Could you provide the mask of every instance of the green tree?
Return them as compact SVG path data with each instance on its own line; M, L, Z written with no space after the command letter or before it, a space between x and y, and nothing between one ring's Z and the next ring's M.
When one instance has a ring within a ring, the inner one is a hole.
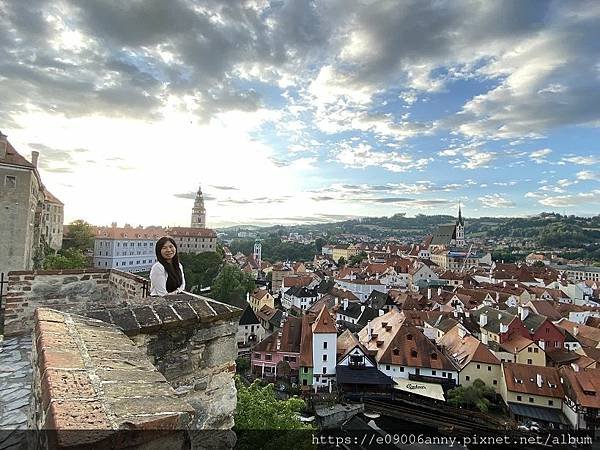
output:
M366 252L360 252L359 254L351 256L349 259L348 264L351 266L358 266L367 256Z
M72 222L69 226L68 233L63 240L63 249L74 249L84 253L88 250L93 248L94 240L94 234L92 226L84 220L79 219Z
M463 406L468 408L472 408L474 407L483 412L487 412L495 396L495 392L493 388L486 386L484 382L480 379L476 379L470 386L460 386L452 390L448 391L448 402L454 406Z
M217 252L205 252L198 254L192 254L180 253L179 257L184 269L184 273L186 281L186 285L188 290L197 286L197 289L212 286L223 265L223 256Z
M44 269L48 270L71 269L80 269L89 267L89 259L79 250L71 248L52 255L47 255L44 261Z
M339 267L342 267L346 265L346 260L343 256L341 257L340 257L337 263Z
M276 396L273 384L262 386L257 380L249 386L244 386L238 377L236 381L237 389L237 406L235 416L235 430L238 437L236 448L261 448L265 449L298 448L313 448L310 435L306 433L297 433L297 431L312 430L313 426L299 421L298 415L306 406L303 400L295 396L287 400L279 400Z
M318 237L315 241L315 245L316 251L317 254L321 254L323 245L325 245L326 241L322 237Z
M245 273L238 268L229 264L225 264L218 276L217 276L211 289L211 297L215 299L232 305L243 306L245 300L246 294L255 288L255 282L251 275Z

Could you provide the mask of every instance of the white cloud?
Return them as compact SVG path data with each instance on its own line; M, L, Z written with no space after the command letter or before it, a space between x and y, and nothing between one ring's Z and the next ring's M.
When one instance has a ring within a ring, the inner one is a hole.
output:
M600 164L600 157L593 155L589 155L587 156L571 156L562 158L562 161L565 162L574 164L579 165L589 165Z
M511 208L516 206L512 200L508 199L503 196L505 194L499 194L495 193L495 194L486 195L478 198L483 208Z
M580 180L584 181L591 180L600 181L600 172L588 171L581 171L576 174L577 179Z
M370 145L363 143L353 146L347 143L342 143L339 150L334 153L335 159L346 167L357 168L364 168L372 166L382 167L392 172L403 172L411 170L423 170L433 160L430 158L425 158L413 159L412 156L393 151L387 152L374 150Z
M572 207L582 205L600 204L600 190L592 190L594 191L550 197L549 196L539 200L539 203L546 206L561 207Z
M541 164L548 161L545 160L547 156L552 153L552 150L548 148L544 148L544 149L537 150L530 153L529 156L536 164Z

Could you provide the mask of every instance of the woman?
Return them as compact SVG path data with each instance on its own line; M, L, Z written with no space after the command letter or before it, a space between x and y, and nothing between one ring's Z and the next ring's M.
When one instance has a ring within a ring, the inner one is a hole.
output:
M150 292L151 296L162 296L179 293L185 289L185 282L182 265L179 262L176 243L170 236L164 236L159 239L156 244L155 249L156 256L158 261L152 266L150 273L150 279L151 283Z

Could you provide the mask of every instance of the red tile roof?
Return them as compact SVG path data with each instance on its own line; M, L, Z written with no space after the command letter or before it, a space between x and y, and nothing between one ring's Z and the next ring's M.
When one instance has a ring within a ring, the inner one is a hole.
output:
M576 404L583 407L600 409L600 369L587 369L583 371L575 372L571 367L560 367L560 373L566 382L565 387L567 396L574 400Z
M564 394L563 388L560 379L558 368L552 367L544 367L504 362L503 365L504 375L508 391L555 398L563 398ZM541 375L541 384L538 384L538 375Z
M312 326L312 330L314 334L319 333L333 333L337 334L337 329L335 324L335 320L331 316L327 308L324 305Z

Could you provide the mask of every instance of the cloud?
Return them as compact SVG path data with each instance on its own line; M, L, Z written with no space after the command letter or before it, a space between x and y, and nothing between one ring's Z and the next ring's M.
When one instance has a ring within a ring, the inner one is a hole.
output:
M594 190L589 192L583 192L575 194L562 195L553 197L549 196L541 199L538 201L541 205L556 207L571 207L585 205L598 204L600 201L600 190Z
M173 194L174 197L184 199L190 199L194 200L196 197L197 193L194 191L190 191L186 193L179 193Z
M583 181L592 180L599 181L600 179L600 172L588 171L581 171L576 174L577 179Z
M381 167L392 172L403 172L411 170L424 170L433 159L431 158L420 158L415 160L412 156L394 151L381 151L375 150L369 145L362 143L355 146L349 143L342 143L334 154L335 159L346 167L355 168L364 168L372 166Z
M593 155L586 156L571 156L562 158L562 162L570 163L578 165L592 165L600 163L600 157Z
M483 208L511 208L516 206L513 201L504 197L504 194L499 194L495 193L497 194L492 194L483 196L478 198Z
M541 164L545 162L547 162L545 157L552 153L552 150L548 148L538 150L534 151L529 154L530 159L534 161L537 164Z
M233 186L226 186L212 185L209 187L219 190L223 190L227 191L232 190L239 190L239 189Z
M460 166L465 169L475 169L489 167L489 163L496 158L496 152L488 152L471 149L473 150L468 150L462 153L462 156L466 159Z

